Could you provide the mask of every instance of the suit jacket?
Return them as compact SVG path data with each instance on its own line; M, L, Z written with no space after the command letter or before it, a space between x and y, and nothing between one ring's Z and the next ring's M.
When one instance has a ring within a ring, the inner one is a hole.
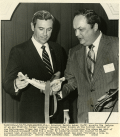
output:
M73 89L77 88L78 90L78 100L77 104L78 112L78 122L80 123L84 123L87 117L88 113L89 112L93 111L93 108L96 103L97 103L97 99L104 95L107 92L111 89L117 89L118 87L118 62L119 64L118 57L118 39L117 37L113 37L102 35L102 38L101 38L98 50L97 55L94 72L93 79L93 81L91 82L88 75L86 57L86 50L85 46L81 45L80 44L73 48L69 51L69 55L67 65L65 72L65 76L68 81L68 85L67 83L63 88L62 93L63 93L63 97L67 96ZM105 73L103 66L106 65L110 64L113 63L115 70L107 73ZM110 111L110 109L108 109L104 111Z
M47 71L42 60L39 55L35 47L30 38L30 40L19 45L13 47L11 50L8 63L6 70L5 78L3 84L5 91L11 95L16 95L14 88L14 79L16 79L18 72L22 72L23 74L27 74L30 79L33 78L44 81L50 80L51 77ZM20 92L19 95L21 95L20 100L19 114L20 122L24 122L29 123L27 122L36 123L44 123L44 94L39 92L41 91L40 90L29 84L27 87L19 91ZM54 72L55 74L58 70L59 71L61 72L61 76L63 76L63 74L65 66L64 58L61 46L60 46L57 44L52 42L48 42L50 49L52 59L53 63ZM62 111L61 109L61 113L63 113Z

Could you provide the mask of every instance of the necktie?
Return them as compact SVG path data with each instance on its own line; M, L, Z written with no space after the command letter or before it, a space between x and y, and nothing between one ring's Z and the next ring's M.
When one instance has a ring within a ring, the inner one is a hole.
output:
M91 82L93 79L93 75L95 63L95 54L93 49L94 47L94 45L90 45L89 48L88 55L87 56L87 60L88 72Z
M47 70L49 71L47 72L51 75L53 75L53 71L52 68L48 54L45 49L45 48L44 44L41 48L43 49L42 55L43 61Z

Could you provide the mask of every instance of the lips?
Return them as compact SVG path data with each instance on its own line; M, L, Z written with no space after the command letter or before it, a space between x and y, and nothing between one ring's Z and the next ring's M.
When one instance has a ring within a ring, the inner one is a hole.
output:
M81 40L83 38L78 38L78 40Z
M40 37L43 39L47 39L47 37Z
M45 41L49 39L46 37L45 38L41 37L41 40Z

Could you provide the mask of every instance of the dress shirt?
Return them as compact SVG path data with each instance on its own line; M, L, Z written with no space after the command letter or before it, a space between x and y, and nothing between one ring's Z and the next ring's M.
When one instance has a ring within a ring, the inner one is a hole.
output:
M95 60L96 60L98 49L101 37L102 37L102 32L100 30L100 33L96 40L95 40L93 44L95 47L93 48L95 55ZM88 54L89 48L90 47L86 46L86 56Z
M14 87L16 94L19 90L16 85L16 78L14 81Z
M50 61L53 71L54 71L53 66L52 60L49 47L48 43L43 44L43 45L36 41L32 35L32 38L31 39L37 51L41 58L42 60L42 55L43 49L41 48L44 44L45 48L45 49L48 54Z

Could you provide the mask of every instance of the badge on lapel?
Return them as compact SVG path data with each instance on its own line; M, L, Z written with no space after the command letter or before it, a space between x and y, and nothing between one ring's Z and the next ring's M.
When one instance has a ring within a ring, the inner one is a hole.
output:
M106 73L110 72L115 71L115 68L113 63L109 63L111 64L103 65L104 71Z

